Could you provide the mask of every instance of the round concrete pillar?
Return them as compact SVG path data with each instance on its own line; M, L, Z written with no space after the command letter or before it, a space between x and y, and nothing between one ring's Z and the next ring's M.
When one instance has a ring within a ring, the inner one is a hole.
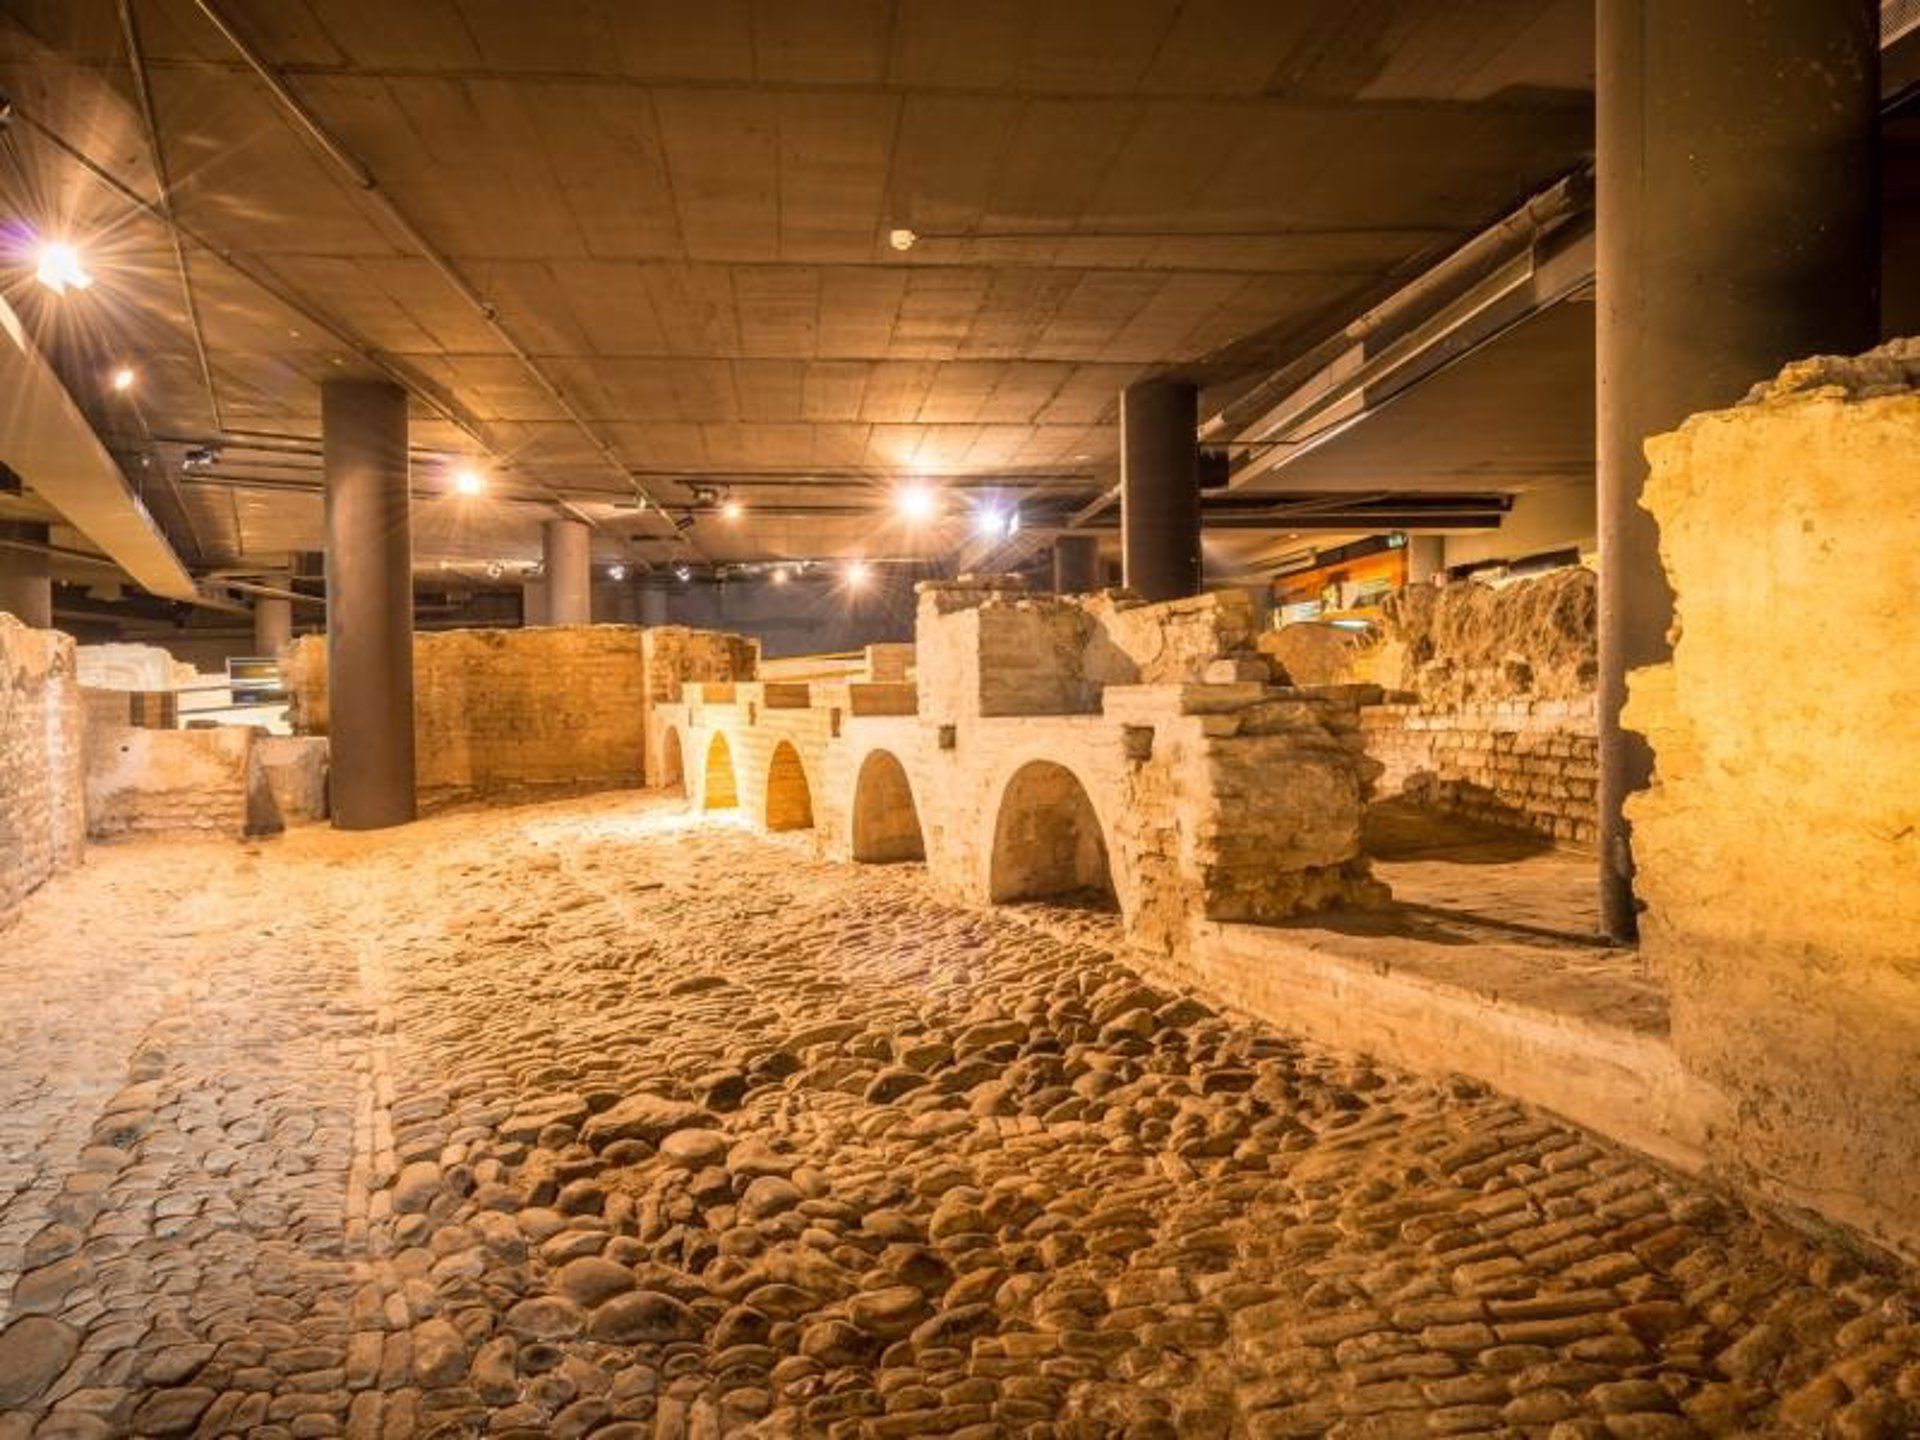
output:
M407 394L401 387L381 381L340 380L324 383L321 396L325 501L331 810L337 828L375 829L411 821L416 814Z
M1101 562L1098 536L1064 533L1056 537L1053 543L1053 586L1055 593L1064 595L1089 593L1101 589Z
M1657 525L1638 504L1647 470L1642 443L1696 412L1730 405L1789 360L1817 353L1852 353L1876 343L1878 318L1878 6L1864 0L1599 0L1597 25L1598 525L1600 552L1600 830L1603 925L1623 940L1636 934L1630 837L1621 806L1650 778L1652 758L1644 739L1618 725L1628 671L1666 660L1673 604L1658 554Z
M292 613L292 601L283 598L259 595L254 601L254 655L265 657L277 657L283 647L291 641L293 632Z
M642 586L639 594L640 614L640 625L649 627L669 625L667 591L656 585Z
M45 524L23 521L0 521L0 543L0 557L0 611L10 614L27 626L43 629L52 627L52 591L48 556L44 548L49 542L49 527Z
M547 605L545 624L557 626L586 625L591 623L591 580L589 532L585 523L573 519L555 518L543 522L544 573Z
M1129 386L1121 396L1121 475L1124 584L1150 601L1164 601L1198 594L1201 583L1199 452L1197 441L1197 388L1189 382L1155 378Z

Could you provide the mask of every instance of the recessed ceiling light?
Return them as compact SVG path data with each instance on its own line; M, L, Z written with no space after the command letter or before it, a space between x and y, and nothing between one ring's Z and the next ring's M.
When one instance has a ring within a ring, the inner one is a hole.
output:
M478 471L469 467L464 467L455 472L454 487L459 494L466 496L476 496L482 494L487 489L486 478Z
M915 482L903 486L895 492L894 504L901 517L911 523L920 523L932 519L938 508L938 497L934 490L927 485Z
M135 371L131 367L121 366L114 371L111 381L112 387L116 392L125 392L131 389L136 382L137 377Z
M37 255L36 277L42 285L57 294L65 294L69 289L84 290L92 285L93 279L83 266L79 252L71 243L55 241L44 244Z
M899 252L906 252L913 248L918 239L916 232L909 228L901 227L891 229L888 236L889 246Z

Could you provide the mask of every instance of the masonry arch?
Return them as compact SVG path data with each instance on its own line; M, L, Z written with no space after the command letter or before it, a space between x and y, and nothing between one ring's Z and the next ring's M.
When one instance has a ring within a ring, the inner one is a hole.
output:
M662 736L659 783L664 789L677 791L684 789L685 777L683 746L678 726L667 726Z
M853 860L869 863L890 863L926 859L924 835L905 767L892 752L877 748L866 755L856 779L852 805L851 842Z
M716 731L713 735L707 754L702 795L702 809L709 810L736 808L738 804L738 790L731 750L724 732Z
M797 750L791 742L782 739L775 747L768 768L766 791L765 823L769 832L811 828L814 824L811 791Z
M1083 895L1112 907L1117 901L1106 842L1095 807L1084 785L1071 770L1055 762L1034 759L1019 767L1007 782L996 818L990 862L989 894L994 903L1033 897Z

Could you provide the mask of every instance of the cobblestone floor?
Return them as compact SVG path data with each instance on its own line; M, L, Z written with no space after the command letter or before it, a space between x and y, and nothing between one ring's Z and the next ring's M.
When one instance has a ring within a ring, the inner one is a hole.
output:
M439 818L384 836L307 831L255 848L148 845L103 850L39 896L0 942L0 1438L140 1434L654 1436L772 1435L1619 1436L1915 1433L1920 1407L1920 1288L1471 1086L1424 1082L1302 1044L1144 984L1110 956L1108 920L1034 908L983 914L936 902L915 869L828 867L796 844L684 819L672 803L626 796Z

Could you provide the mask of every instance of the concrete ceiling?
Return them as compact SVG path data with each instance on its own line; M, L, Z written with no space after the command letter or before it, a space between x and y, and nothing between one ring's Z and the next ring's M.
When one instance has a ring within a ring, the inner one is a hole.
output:
M556 493L599 520L596 553L662 561L683 553L623 502L638 485L678 509L694 499L686 481L759 477L743 524L702 519L691 536L711 556L742 560L951 549L966 522L911 536L876 525L889 485L916 472L984 486L1091 495L1111 480L1117 391L1155 368L1181 367L1222 388L1275 363L1582 158L1591 147L1590 0L635 0L529 5L506 0L225 0L218 7L475 291L587 422L582 428L368 196L323 159L192 0L134 0L179 221L254 277L187 245L226 445L220 462L186 478L184 507L153 503L184 555L204 565L262 561L320 545L312 453L248 454L242 438L309 439L318 433L318 381L378 364L417 381L414 433L423 501L481 434L504 460L486 502L424 501L415 524L421 566L530 558ZM14 230L64 231L85 245L99 283L58 315L18 269L6 289L116 450L171 469L191 443L219 440L164 229L86 173L73 151L149 199L158 191L113 0L0 0L0 79L21 110L0 177ZM1517 478L1497 456L1434 458L1417 429L1360 458L1302 460L1303 486L1329 489L1381 464L1426 466L1398 488ZM1550 407L1530 448L1590 455L1590 413L1558 434ZM121 359L141 370L136 400L114 398L99 381ZM921 237L906 253L887 243L896 227Z

